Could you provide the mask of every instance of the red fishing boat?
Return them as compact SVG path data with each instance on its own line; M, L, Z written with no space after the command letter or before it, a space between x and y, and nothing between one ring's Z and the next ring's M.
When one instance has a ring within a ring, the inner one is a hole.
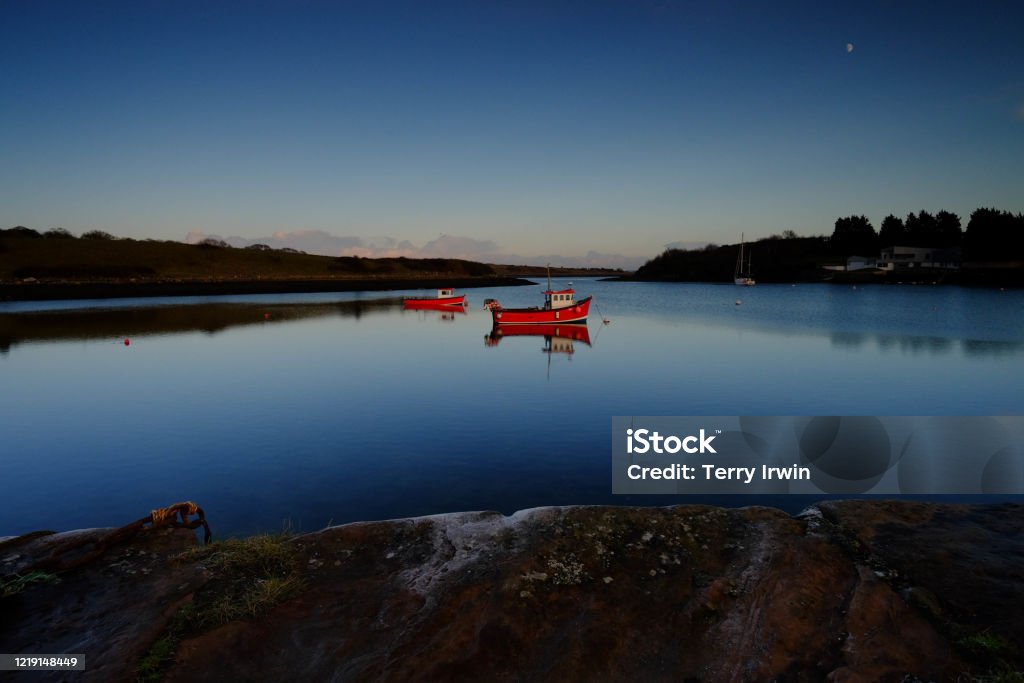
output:
M494 325L519 325L584 323L587 318L592 298L591 296L576 302L574 289L552 290L549 272L548 281L548 288L544 293L545 301L543 307L521 308L505 308L495 299L487 299L483 305L491 311Z
M437 289L437 296L433 297L407 297L403 299L404 307L410 309L417 308L432 309L454 307L460 307L465 305L465 295L455 295L454 289L449 288Z

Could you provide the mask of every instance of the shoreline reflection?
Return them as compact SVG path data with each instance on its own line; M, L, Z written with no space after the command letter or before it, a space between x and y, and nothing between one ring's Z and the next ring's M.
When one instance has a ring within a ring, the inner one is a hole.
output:
M400 298L377 299L308 304L283 304L207 303L142 307L99 308L0 313L0 353L5 354L18 344L58 341L75 341L188 333L199 331L212 335L234 328L258 325L277 324L322 317L342 317L359 319L366 315L382 313L400 306Z

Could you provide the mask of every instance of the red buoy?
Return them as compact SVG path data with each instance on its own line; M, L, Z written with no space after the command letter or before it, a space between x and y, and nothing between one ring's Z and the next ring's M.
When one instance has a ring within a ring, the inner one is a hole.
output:
M130 339L126 338L124 340L124 344L125 346L129 346L130 344Z

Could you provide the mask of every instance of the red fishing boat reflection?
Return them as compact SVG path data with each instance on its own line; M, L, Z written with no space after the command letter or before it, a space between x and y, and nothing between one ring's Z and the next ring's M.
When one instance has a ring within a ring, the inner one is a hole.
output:
M579 343L591 346L589 331L587 325L583 324L562 324L558 325L536 324L495 325L489 334L485 335L485 346L496 346L506 337L543 337L544 341L542 351L547 357L547 376L550 380L552 357L559 353L564 356L566 360L571 360L575 350L575 344Z
M544 338L544 346L542 350L546 353L558 353L571 354L575 352L574 343L579 342L588 346L592 345L587 324L563 324L559 325L541 324L516 324L514 325L495 325L489 334L485 335L485 345L490 346L497 346L503 338L528 336Z
M434 311L438 313L438 319L444 321L454 321L457 316L465 316L466 312L465 308L462 304L452 305L437 303L429 303L421 301L415 302L406 299L403 304L404 310L425 311L423 312Z

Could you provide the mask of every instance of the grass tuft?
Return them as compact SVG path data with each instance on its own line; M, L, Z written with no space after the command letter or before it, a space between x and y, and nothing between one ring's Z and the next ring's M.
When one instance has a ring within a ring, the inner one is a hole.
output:
M16 574L7 578L0 578L0 598L5 598L15 595L24 591L33 584L46 583L52 584L61 582L59 577L53 574L39 571L35 571L24 575L20 575Z
M1018 652L1017 648L1005 638L986 630L962 638L956 642L957 646L979 665L987 669L987 673L980 675L972 675L966 679L970 683L1024 683L1024 672L1010 663L1016 656Z
M173 661L176 650L181 641L235 620L258 617L301 591L304 582L297 574L296 551L288 534L272 535L265 534L243 539L232 539L188 550L174 558L177 562L202 564L211 574L211 579L193 596L193 601L177 612L171 620L163 635L151 648L136 669L139 682L154 683L162 679L164 673Z

